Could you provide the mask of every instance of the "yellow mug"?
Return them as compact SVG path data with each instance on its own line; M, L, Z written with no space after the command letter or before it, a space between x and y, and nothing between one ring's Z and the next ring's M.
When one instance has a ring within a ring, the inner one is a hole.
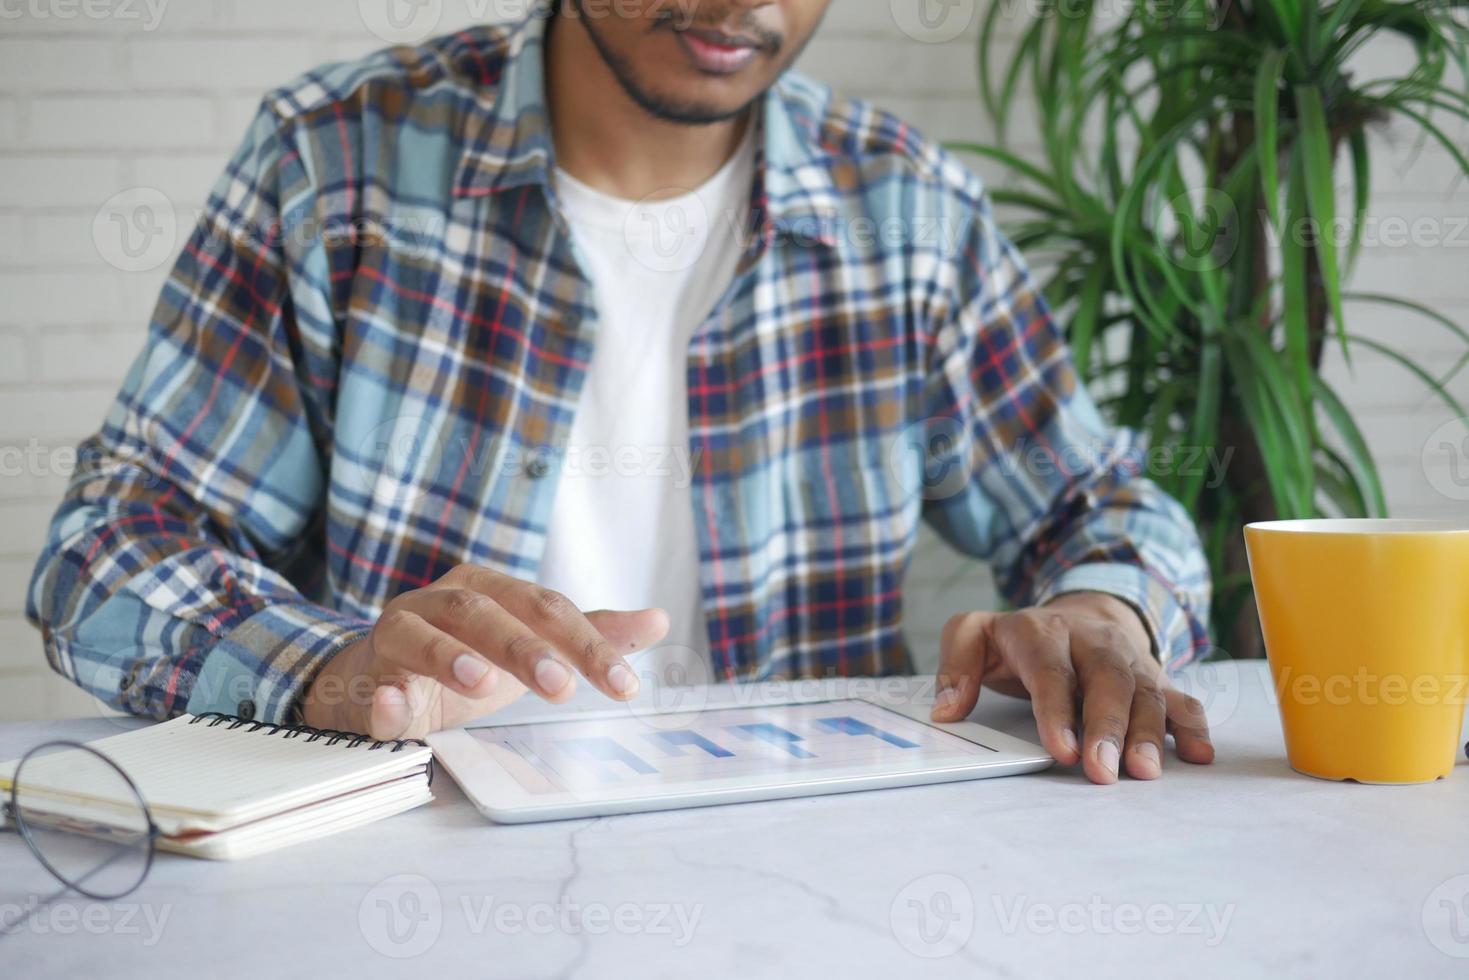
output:
M1302 520L1251 524L1244 528L1250 566L1291 767L1302 773L1322 778L1377 783L1420 783L1448 776L1456 762L1469 684L1469 523L1397 520Z

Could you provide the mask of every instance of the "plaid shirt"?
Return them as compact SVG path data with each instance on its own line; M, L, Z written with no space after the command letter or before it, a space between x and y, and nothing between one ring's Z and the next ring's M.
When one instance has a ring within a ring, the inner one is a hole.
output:
M87 441L33 579L28 605L55 668L110 704L148 717L217 710L282 721L325 660L366 633L387 601L468 562L535 579L567 438L599 317L558 202L543 86L543 21L517 25L484 28L322 70L268 96L164 288L148 338L99 434ZM901 631L902 588L921 519L961 551L991 564L1008 601L1027 605L1080 589L1114 593L1141 611L1163 659L1181 665L1206 647L1207 569L1188 515L1140 474L1144 451L1129 433L1109 431L1080 383L1060 331L1020 259L997 231L979 181L954 159L893 118L789 73L761 101L757 173L737 278L690 342L687 378L697 535L710 658L717 675L742 678L897 673L911 668Z

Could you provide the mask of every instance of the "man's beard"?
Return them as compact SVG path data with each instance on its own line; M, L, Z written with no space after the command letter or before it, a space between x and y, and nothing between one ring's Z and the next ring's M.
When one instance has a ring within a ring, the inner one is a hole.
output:
M739 118L763 97L763 91L735 109L725 109L662 97L650 91L640 83L632 66L605 44L583 8L583 0L569 0L572 11L580 18L597 51L624 91L641 108L659 120L681 125L698 126L709 125ZM749 32L761 39L763 52L772 58L779 54L784 42L780 35L755 28ZM671 12L666 12L653 24L652 31L673 30L679 18ZM728 22L726 18L710 19L710 24L721 25Z

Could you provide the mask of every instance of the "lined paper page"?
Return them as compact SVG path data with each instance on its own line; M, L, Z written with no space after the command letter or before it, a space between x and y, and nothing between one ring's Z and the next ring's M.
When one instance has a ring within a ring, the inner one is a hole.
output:
M164 832L229 826L384 781L428 764L432 754L426 747L408 746L394 753L390 744L370 751L370 741L351 748L349 741L328 745L325 738L309 743L305 734L290 738L265 728L252 732L248 725L231 730L227 722L216 726L184 716L161 724L88 743L118 765L134 780ZM23 776L27 788L69 798L93 800L112 805L129 805L129 800L97 795L117 793L116 779L99 786L96 759L74 749L40 757L27 764ZM0 782L8 786L17 764L0 765Z

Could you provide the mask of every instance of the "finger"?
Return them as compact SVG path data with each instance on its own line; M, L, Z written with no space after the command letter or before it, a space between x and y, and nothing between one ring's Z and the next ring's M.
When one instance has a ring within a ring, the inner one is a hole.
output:
M618 700L629 700L637 694L639 683L636 675L623 657L568 598L558 592L485 569L466 566L463 571L457 571L465 586L493 598L514 616L557 649L563 658L608 696Z
M374 693L370 707L367 733L372 739L385 740L419 736L413 730L413 719L405 689L396 685L383 685L378 687Z
M1072 633L1073 654L1082 693L1083 742L1083 764L1087 775L1094 783L1109 784L1117 780L1121 753L1130 719L1136 681L1130 662L1115 642L1112 629L1096 628Z
M1195 764L1208 764L1214 762L1215 754L1211 739L1206 715L1202 703L1171 685L1167 685L1164 690L1167 716L1167 729L1174 736L1176 753L1183 761Z
M385 613L380 619L374 632L374 648L380 658L394 669L431 678L452 690L476 700L489 697L494 689L500 672L486 657L476 652L472 619L478 615L479 596L474 593L445 591L418 596ZM454 629L454 633L446 632L438 623Z
M447 636L439 649L426 653L420 649L392 647L389 655L406 669L438 678L429 668L429 660L436 657L440 664L454 662L465 646L477 652L483 659L514 676L529 689L552 703L564 703L575 691L575 676L550 643L493 599L472 589L448 587L421 590L402 600L394 614L417 616ZM490 690L481 688L485 698Z
M1162 775L1162 759L1161 750L1165 736L1166 714L1165 698L1157 681L1153 678L1139 676L1136 683L1123 758L1127 773L1133 778L1145 780L1155 779Z
M1040 613L1008 617L996 630L998 646L1015 669L1031 699L1040 738L1047 751L1063 765L1074 765L1082 757L1076 733L1077 678L1072 663L1069 630L1061 618L1053 614Z
M630 612L601 610L586 613L586 618L608 641L614 648L628 654L645 650L653 646L666 637L671 626L668 614L659 608Z
M941 657L936 676L936 690L931 720L942 722L957 722L968 716L977 703L984 672L986 633L989 622L996 617L992 613L975 612L956 616L947 621L941 634L940 649Z

